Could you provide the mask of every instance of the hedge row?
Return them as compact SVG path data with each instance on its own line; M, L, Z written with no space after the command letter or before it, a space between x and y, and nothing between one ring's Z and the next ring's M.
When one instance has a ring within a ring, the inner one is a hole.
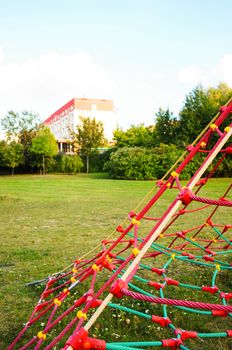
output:
M109 161L105 163L104 169L114 178L118 179L139 180L147 180L160 179L170 168L181 155L184 151L173 145L160 144L160 146L152 149L148 149L139 147L127 148L128 147L121 148L112 153ZM203 154L197 154L194 158L183 171L181 174L181 179L189 179L201 165L203 158ZM214 175L217 176L230 176L232 172L232 161L230 157L225 164L221 164ZM210 171L211 168L207 170Z

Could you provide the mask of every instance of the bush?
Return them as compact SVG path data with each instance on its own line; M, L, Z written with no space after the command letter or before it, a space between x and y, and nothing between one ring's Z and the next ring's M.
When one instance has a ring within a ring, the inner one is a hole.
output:
M119 149L111 154L110 159L105 165L104 169L108 171L111 176L118 179L143 180L155 179L156 178L154 169L153 158L151 151L144 148L137 147L129 148L125 147Z
M117 150L111 154L110 159L105 165L104 169L108 171L111 177L118 179L139 180L150 180L162 178L164 175L181 155L183 150L174 145L159 144L160 146L149 149L137 147L129 148L125 147ZM181 174L181 179L190 179L191 177L202 163L203 155L198 153L191 162L186 167Z
M91 173L95 173L104 172L104 166L107 161L109 161L110 157L111 154L113 150L112 149L108 149L101 152L97 151L93 152L92 153L89 157L89 172ZM84 172L86 172L86 158L85 156L81 157L81 158L84 164L84 166L82 170Z
M61 172L72 174L75 174L80 171L83 166L83 163L81 159L78 155L72 155L74 156L68 155L63 155L61 159Z

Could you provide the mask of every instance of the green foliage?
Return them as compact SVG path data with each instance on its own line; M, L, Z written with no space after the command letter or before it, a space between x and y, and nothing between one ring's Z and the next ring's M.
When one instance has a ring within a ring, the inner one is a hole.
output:
M58 150L58 147L55 138L48 127L41 127L38 131L36 135L32 140L32 144L30 148L30 151L33 156L33 162L32 164L43 170L43 173L45 173L45 170L49 163L50 162L52 161L52 157L56 155Z
M74 141L77 145L77 147L80 151L81 155L84 155L86 158L87 167L86 165L87 174L89 171L89 156L91 155L92 151L92 150L104 145L105 140L104 137L104 131L103 124L101 121L97 121L95 118L91 119L89 117L85 118L81 117L80 120L81 120L81 124L77 126L77 132L73 133Z
M1 142L0 140L0 167L4 167L5 166L4 155L6 151L6 147L7 147L6 141L2 140Z
M38 115L34 113L26 111L20 112L9 111L5 117L1 120L2 129L5 131L6 137L8 141L17 140L17 142L23 146L24 160L24 166L28 169L31 163L31 157L30 148L32 143L32 139L34 138L38 129L40 122Z
M9 144L5 144L3 156L3 165L7 167L12 169L12 176L14 173L14 169L23 163L24 159L23 154L23 146L20 144L14 141L13 141Z
M72 174L76 174L76 173L80 172L81 168L83 167L83 163L81 159L78 155L70 156L72 155L63 155L61 159L61 172Z
M24 133L25 131L29 132L29 133L37 128L40 123L40 121L38 115L34 113L26 111L23 111L20 113L12 111L7 112L9 113L2 119L1 124L2 128L5 132L8 140L12 140L16 138L20 139L20 135Z
M77 132L73 134L75 140L81 152L81 154L86 155L90 155L92 150L92 149L97 148L103 145L104 143L104 132L103 123L99 121L98 122L95 118L91 119L88 116L87 118L81 117L80 120L81 120L81 124L77 126Z
M137 126L133 125L126 131L121 130L123 129L116 129L114 132L115 147L146 147L148 148L153 146L154 144L154 140L153 127L146 127L142 124L141 124Z
M109 161L111 153L115 150L111 148L108 149L102 152L97 151L93 152L92 152L89 158L89 173L93 173L104 172L105 167L105 163ZM84 168L81 170L84 172L86 172L86 160L84 156L82 159L84 164Z
M194 140L217 113L218 113L220 106L225 104L230 97L232 97L232 90L227 85L223 84L219 84L217 88L213 88L205 89L204 90L202 86L198 86L191 91L187 96L183 107L179 114L179 121L176 130L179 145L187 145L193 142Z
M160 144L160 146L155 147L152 149L148 149L136 147L132 148L120 148L111 154L110 161L106 162L105 168L113 178L119 179L136 180L144 180L161 179L182 153L181 149L174 145L170 145ZM202 162L202 155L200 154L195 157L183 171L181 174L181 179L189 179L200 165Z
M174 117L172 111L171 113L169 109L164 110L160 108L156 115L155 135L156 143L158 144L162 143L169 144L175 144L176 136L177 119L175 118Z

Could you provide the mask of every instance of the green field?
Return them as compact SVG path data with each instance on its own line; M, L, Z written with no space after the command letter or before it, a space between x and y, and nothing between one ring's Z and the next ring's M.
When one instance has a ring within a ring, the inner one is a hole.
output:
M25 283L43 278L52 273L60 270L93 248L114 230L136 206L146 194L154 188L154 182L125 181L111 180L100 174L81 175L75 176L51 175L41 176L9 176L0 177L0 221L1 239L0 270L1 274L0 295L0 348L4 349L20 330L30 314L32 307L38 299L39 294L36 288L25 287ZM215 199L221 195L231 180L229 179L212 179L209 184L207 194ZM170 192L157 209L159 215L168 204L173 195ZM224 221L228 223L232 219L225 210ZM216 349L224 349L222 346Z

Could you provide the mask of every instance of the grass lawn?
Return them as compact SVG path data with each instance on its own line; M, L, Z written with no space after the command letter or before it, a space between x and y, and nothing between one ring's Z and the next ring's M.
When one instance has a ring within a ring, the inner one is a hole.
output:
M0 224L1 235L0 274L1 278L0 289L0 348L5 349L20 330L30 314L32 307L38 299L38 293L35 288L25 287L25 283L43 278L52 273L62 269L92 249L114 230L116 226L123 222L127 215L141 200L150 191L148 198L154 194L154 182L122 181L109 179L100 174L81 174L76 176L60 175L52 175L40 176L36 175L10 176L0 177ZM230 179L212 179L209 184L207 194L213 198L219 197L231 181ZM174 195L170 192L157 208L158 216L165 209ZM230 224L231 218L226 208L223 213L223 221Z

